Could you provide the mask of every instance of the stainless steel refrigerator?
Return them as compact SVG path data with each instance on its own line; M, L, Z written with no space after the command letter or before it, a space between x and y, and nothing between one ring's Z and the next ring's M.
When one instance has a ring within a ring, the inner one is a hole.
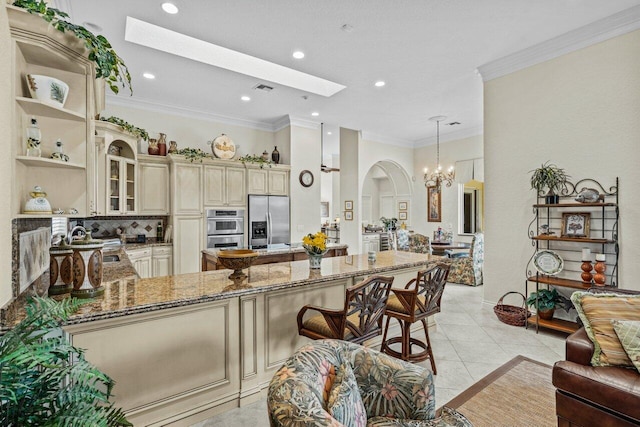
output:
M249 195L249 229L249 247L253 249L267 248L268 245L285 244L290 244L290 223L289 200L289 196L275 196Z

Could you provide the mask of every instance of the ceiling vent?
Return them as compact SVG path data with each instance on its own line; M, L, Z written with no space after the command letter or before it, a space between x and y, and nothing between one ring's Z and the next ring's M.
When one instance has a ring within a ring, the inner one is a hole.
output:
M265 84L258 84L252 89L257 90L261 90L267 92L269 92L273 90L274 88Z

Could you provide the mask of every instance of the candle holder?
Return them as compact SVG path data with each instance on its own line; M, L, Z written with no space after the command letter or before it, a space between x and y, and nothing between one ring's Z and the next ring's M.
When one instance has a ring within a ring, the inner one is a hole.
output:
M581 265L581 269L582 271L581 276L583 283L592 283L593 277L592 273L591 272L593 268L592 264L590 260L583 260L582 264Z
M606 270L606 266L604 254L597 254L596 257L596 263L593 269L597 272L593 277L594 281L597 286L605 286L606 278L605 274L604 274Z

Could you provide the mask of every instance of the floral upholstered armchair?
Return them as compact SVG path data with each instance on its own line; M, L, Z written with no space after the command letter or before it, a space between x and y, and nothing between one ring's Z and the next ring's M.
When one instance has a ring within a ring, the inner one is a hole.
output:
M398 250L420 253L432 254L432 249L430 243L429 237L423 235L418 233L410 233L406 230L399 229L397 232L397 246Z
M434 382L430 371L422 367L410 364L356 344L338 340L317 340L298 349L275 374L269 386L267 402L271 426L333 426L373 426L377 427L390 426L422 427L472 426L463 416L452 409L444 408L440 417L435 418Z
M453 283L457 283L475 286L483 285L484 240L483 233L476 233L472 240L469 257L463 258L452 258L451 265L447 281Z

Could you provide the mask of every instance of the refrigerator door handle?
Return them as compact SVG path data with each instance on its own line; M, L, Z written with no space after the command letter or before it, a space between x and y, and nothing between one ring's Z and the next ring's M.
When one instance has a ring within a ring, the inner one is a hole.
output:
M267 233L268 237L267 242L268 244L272 244L272 238L273 240L272 232L272 228L271 215L268 211L267 213Z

